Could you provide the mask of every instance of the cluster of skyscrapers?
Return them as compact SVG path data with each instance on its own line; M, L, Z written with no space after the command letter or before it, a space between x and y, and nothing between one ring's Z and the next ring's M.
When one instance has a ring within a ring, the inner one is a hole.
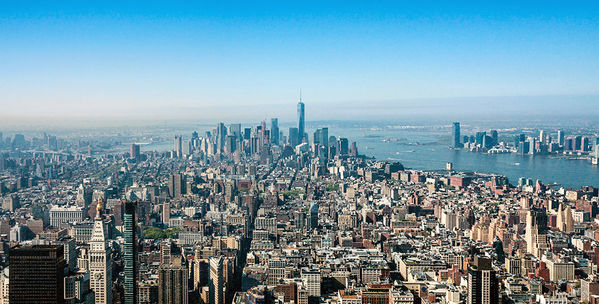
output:
M474 135L466 136L461 136L460 122L454 122L453 126L451 142L451 147L456 148L462 148L476 152L501 153L514 153L535 155L536 154L578 155L589 156L596 160L599 155L599 137L588 135L576 135L566 136L564 130L560 129L556 131L555 135L552 139L552 135L544 130L539 130L537 134L532 135L520 134L513 135L513 140L506 139L500 142L498 130L482 131L478 131Z
M199 157L205 160L215 156L224 157L234 157L249 156L258 158L264 161L269 160L272 146L286 146L303 150L313 149L323 159L337 155L357 155L358 151L355 142L350 145L346 138L337 138L329 135L327 127L315 129L312 143L309 143L309 138L305 126L305 105L300 99L297 105L297 127L290 127L286 136L280 129L278 118L271 118L269 129L265 120L255 128L243 127L239 123L226 126L224 123L218 123L215 129L206 132L204 137L200 137L198 133L194 132L189 140L184 140L182 136L178 135L174 137L174 146L172 152L172 157ZM136 147L132 146L130 155L137 155Z

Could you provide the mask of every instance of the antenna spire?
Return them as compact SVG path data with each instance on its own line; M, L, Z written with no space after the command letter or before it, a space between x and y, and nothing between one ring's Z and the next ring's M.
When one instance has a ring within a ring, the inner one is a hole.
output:
M302 102L302 92L300 87L300 96L299 101Z

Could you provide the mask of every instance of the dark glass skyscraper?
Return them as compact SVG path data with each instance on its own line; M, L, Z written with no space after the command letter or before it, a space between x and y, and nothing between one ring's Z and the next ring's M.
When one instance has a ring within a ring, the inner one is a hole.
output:
M9 276L9 303L28 303L35 304L42 303L46 304L59 303L65 303L64 298L64 275L66 264L64 257L64 249L62 245L36 245L32 246L17 246L10 249L9 262L10 269Z
M300 101L299 101L297 106L298 122L298 135L299 141L300 143L303 139L305 135L305 106L300 97Z
M298 128L297 128L291 127L293 128L289 128L289 136L288 140L290 145L294 146L298 145L299 141Z
M272 118L271 121L271 130L270 135L271 139L271 143L278 145L279 143L279 137L280 133L278 123L278 119L276 118Z
M460 123L458 122L454 122L453 125L453 141L452 145L454 148L458 148L462 146L461 143L460 127Z
M136 203L132 202L126 202L124 207L125 211L123 216L124 236L123 258L124 262L124 304L137 304L137 248L136 225Z

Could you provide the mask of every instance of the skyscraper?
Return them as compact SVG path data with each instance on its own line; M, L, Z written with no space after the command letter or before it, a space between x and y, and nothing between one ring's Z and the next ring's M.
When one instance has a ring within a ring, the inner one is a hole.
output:
M130 154L130 158L132 158L138 160L140 157L140 147L138 144L132 143L134 144L131 144Z
M499 287L495 272L492 268L491 263L491 259L485 257L475 256L474 263L468 270L468 291L467 304L495 304L499 303Z
M177 134L174 138L174 152L177 157L181 157L182 153L182 136L178 135Z
M136 225L136 203L132 202L126 202L124 208L123 222L124 230L123 234L124 238L123 254L124 266L124 304L137 304L137 248Z
M112 303L112 265L110 247L107 245L102 216L102 202L99 202L97 206L97 213L94 221L94 225L90 242L89 262L90 280L90 288L94 291L96 304L108 304Z
M278 123L278 118L272 118L271 121L271 130L270 135L271 139L271 143L278 145L279 143L279 135L280 133Z
M183 174L179 173L174 173L170 175L168 182L169 193L171 197L176 198L178 198L182 196L185 192L185 177Z
M188 271L186 267L173 265L162 265L159 269L158 304L188 304Z
M290 128L289 129L289 143L291 146L295 146L299 144L299 137L298 132L299 134L298 128L292 127Z
M219 123L217 126L217 151L218 153L222 153L224 149L227 132L227 130L224 124L225 123Z
M313 229L317 228L318 226L318 221L319 205L316 203L312 203L310 206L309 214L310 218L309 222L310 224L310 228Z
M458 122L454 122L453 125L453 147L456 148L462 147L461 142L460 127L460 123Z
M558 143L559 145L563 147L564 145L564 131L560 129L560 130L557 131Z
M348 154L349 147L348 146L348 139L346 138L339 138L339 154L344 156Z
M300 95L300 100L297 105L298 125L298 136L299 142L303 142L302 141L305 136L305 106L301 99L301 93Z
M10 249L9 262L10 269L9 274L9 303L38 304L42 304L65 303L64 298L64 275L66 264L64 257L64 248L60 245L36 245L32 246L17 246Z
M224 289L224 259L221 257L214 257L210 258L209 297L209 304L224 304L225 301L223 287Z
M540 258L545 251L549 249L549 244L547 238L547 216L545 210L538 210L534 208L528 211L526 220L525 239L527 246L527 252L535 256Z
M231 124L229 127L230 132L229 133L237 138L237 140L241 139L242 135L241 128L241 124L237 123L238 124Z

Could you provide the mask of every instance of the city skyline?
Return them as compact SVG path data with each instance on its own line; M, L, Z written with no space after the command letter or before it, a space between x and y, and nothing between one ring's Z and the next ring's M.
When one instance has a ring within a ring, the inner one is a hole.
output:
M356 2L352 1L254 2L8 2L0 3L0 223L0 304L568 304L599 304L599 2L506 1L496 2Z

